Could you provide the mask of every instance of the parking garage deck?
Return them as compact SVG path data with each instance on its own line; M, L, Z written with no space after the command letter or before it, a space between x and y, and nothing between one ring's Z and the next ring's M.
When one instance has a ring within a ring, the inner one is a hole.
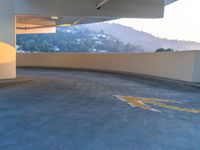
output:
M16 86L0 89L0 149L11 150L42 150L46 149L51 150L147 150L198 150L200 146L199 140L200 138L200 113L197 111L200 110L200 89L182 85L130 76L107 73L102 73L82 71L35 69L17 69L18 76L25 76L33 81ZM164 100L159 102L163 104L172 106L172 108L163 107L152 103L146 103L146 101L140 101L136 98ZM152 109L146 109L137 105L132 102L138 102ZM189 112L177 109L175 107L190 110L195 110L198 112ZM133 98L131 102L126 99L126 96ZM118 96L125 96L121 101Z

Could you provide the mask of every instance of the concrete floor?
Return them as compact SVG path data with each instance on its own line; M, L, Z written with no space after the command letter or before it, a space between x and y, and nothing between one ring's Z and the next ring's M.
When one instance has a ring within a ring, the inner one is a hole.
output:
M34 81L19 86L0 89L0 149L3 150L200 150L200 113L190 113L153 106L152 107L161 111L161 113L131 106L125 102L119 100L113 95L121 95L139 97L168 99L182 103L176 105L187 108L200 109L200 89L193 88L171 83L152 80L147 80L136 77L103 73L57 70L25 69L18 69L18 76L26 76Z

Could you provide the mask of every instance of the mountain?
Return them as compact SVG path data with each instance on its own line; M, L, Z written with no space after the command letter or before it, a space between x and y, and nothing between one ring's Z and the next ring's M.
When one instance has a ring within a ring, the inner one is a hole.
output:
M17 51L22 53L25 52L82 52L97 53L95 52L102 53L113 53L134 52L139 52L141 49L132 44L125 43L115 38L110 35L108 35L103 32L98 32L87 29L85 26L73 26L71 27L57 27L57 31L56 33L44 34L33 34L17 35Z
M87 52L94 53L98 52L103 53L111 53L115 52L119 53L130 52L130 53L135 52L155 52L155 50L162 48L167 49L169 48L180 51L185 50L200 50L200 43L187 41L172 40L159 38L147 33L135 30L135 29L118 24L102 23L98 23L94 24L91 24L74 26L70 27L58 27L56 33L46 34L37 34L21 35L17 35L17 48L18 52L22 52L26 51L31 52Z
M159 48L171 48L175 50L181 51L186 50L200 50L200 43L196 42L186 41L172 40L160 38L154 36L148 33L136 30L130 27L127 27L119 24L103 23L95 23L97 24L93 24L83 25L86 27L90 30L92 31L99 32L103 31L104 33L113 37L123 42L132 44L148 52L150 52L154 51Z

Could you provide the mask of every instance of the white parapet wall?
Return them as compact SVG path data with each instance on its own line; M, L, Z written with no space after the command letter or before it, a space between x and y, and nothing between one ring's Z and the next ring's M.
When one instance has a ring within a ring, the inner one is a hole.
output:
M36 67L65 68L84 69L105 71L109 71L127 73L134 73L154 76L190 82L200 82L200 72L199 68L200 64L200 51L187 51L183 52L178 52L156 53L151 53L129 54L72 54L64 53L60 54L56 53L29 53L17 54L17 67Z

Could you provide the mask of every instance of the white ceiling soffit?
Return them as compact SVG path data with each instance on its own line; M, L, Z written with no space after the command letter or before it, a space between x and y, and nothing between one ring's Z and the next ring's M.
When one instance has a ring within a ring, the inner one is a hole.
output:
M59 16L72 16L95 17L107 17L111 19L114 17L115 18L163 18L165 4L166 4L170 3L164 0L15 0L15 6L16 14L19 15L37 15L54 16L52 15ZM100 4L101 8L97 9L97 4Z
M108 21L112 19L120 19L118 18L103 18L85 17L66 17L48 16L32 16L28 15L30 16L17 16L16 18L16 22L17 24L21 24L26 25L26 24L31 25L42 26L55 25L72 24L70 25L77 24L86 24L100 22Z
M58 23L56 24L61 24L75 22L79 22L76 24L87 24L101 22L108 21L116 19L120 19L118 18L101 18L87 17L63 17L63 19ZM71 19L72 21L69 20Z

